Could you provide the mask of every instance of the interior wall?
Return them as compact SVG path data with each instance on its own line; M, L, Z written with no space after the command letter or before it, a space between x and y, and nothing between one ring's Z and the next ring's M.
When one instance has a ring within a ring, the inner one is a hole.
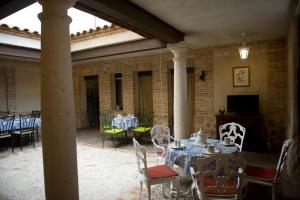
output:
M259 95L260 109L260 113L264 114L267 112L268 84L268 48L267 44L258 44L254 45L251 45L248 59L246 61L242 61L239 56L237 47L222 47L214 49L214 109L215 113L218 113L220 107L224 107L227 113L227 95ZM233 87L233 67L238 67L240 66L245 66L249 67L250 77L250 87Z
M6 67L7 71L8 83L8 100L9 110L18 114L19 113L28 112L34 110L41 110L41 105L40 78L41 76L40 71L40 67L39 63L33 62L26 62L3 59L0 59L0 64L2 67Z
M15 73L16 79L16 110L18 113L25 112L29 112L33 110L40 110L41 108L41 99L40 70L39 66L32 64L30 64L24 65L21 64L16 67Z

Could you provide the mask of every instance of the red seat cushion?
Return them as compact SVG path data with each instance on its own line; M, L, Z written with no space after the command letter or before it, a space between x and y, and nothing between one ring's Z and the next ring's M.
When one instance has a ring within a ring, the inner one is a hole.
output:
M178 176L177 172L176 172L168 166L166 165L160 165L156 166L147 168L147 173L149 178L152 179L159 179L171 177Z
M206 192L206 194L215 195L233 195L237 194L236 185L234 181L232 180L228 180L227 183L226 187L229 189L223 193L217 192L216 189L218 188L209 188ZM216 187L217 185L217 179L212 178L208 177L205 177L203 183L205 187Z
M273 180L275 177L276 173L276 169L274 168L264 168L255 166L247 165L246 167L246 171L245 171L247 176L263 179L269 180Z

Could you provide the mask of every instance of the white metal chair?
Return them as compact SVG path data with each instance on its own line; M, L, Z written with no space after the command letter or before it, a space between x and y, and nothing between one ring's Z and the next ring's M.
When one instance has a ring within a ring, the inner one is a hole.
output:
M226 137L230 138L230 142L235 144L239 149L240 153L242 151L243 143L246 132L246 128L245 128L239 124L238 124L234 122L230 122L232 123L227 123L220 126L219 128L220 140L223 141L224 141Z
M140 186L140 191L138 199L140 199L141 194L142 192L143 182L145 183L147 188L148 194L148 199L150 200L151 198L151 186L154 185L159 184L170 183L175 180L178 175L176 171L173 170L173 169L166 165L159 165L151 167L147 167L147 159L146 154L145 147L141 146L135 138L133 138L133 143L137 160L139 176ZM164 194L164 189L163 192Z
M250 182L263 185L272 187L272 200L275 200L277 183L278 183L285 164L288 152L288 150L291 144L292 141L293 140L289 139L284 141L279 159L278 163L276 168L269 168L254 166L248 165L246 166L246 170L245 183L249 183Z
M225 154L221 154L213 156L206 158L198 159L196 163L196 170L191 166L190 170L193 181L193 185L200 200L204 200L209 199L240 199L241 188L242 184L242 180L245 169L245 160L239 155L234 155L230 154L226 155Z
M170 134L170 128L166 126L158 124L154 126L153 127L150 132L151 136L151 139L153 144L156 157L157 161L157 165L159 160L164 160L166 154L166 150L172 139L173 141L174 139Z

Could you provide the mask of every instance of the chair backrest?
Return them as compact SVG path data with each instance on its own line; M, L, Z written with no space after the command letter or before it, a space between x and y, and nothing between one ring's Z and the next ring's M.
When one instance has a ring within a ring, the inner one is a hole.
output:
M33 109L32 113L36 118L40 118L41 112L42 111L34 110Z
M140 128L141 127L152 127L153 123L153 113L149 112L139 112L141 113L137 113L138 120Z
M100 112L100 122L101 130L109 129L113 126L111 126L112 122L112 116L110 111L104 111Z
M4 119L4 117L0 119L0 136L2 135L6 135L11 133L12 132L14 120L15 116L13 115L7 115Z
M242 151L243 143L244 138L246 133L246 128L245 128L239 124L238 124L234 122L230 122L232 123L227 123L220 126L219 128L220 140L223 141L226 137L230 138L230 142L235 144L239 149L239 151Z
M288 150L292 142L292 140L290 139L288 139L284 141L281 152L278 163L277 163L275 179L274 178L274 182L277 182L278 181L281 174L283 170L284 166L285 165L288 152Z
M133 139L133 144L135 152L135 153L137 160L138 170L140 174L145 176L146 178L147 176L147 170L146 172L147 166L147 159L146 154L145 147L141 146L138 141L134 138Z
M30 113L26 114L21 114L19 115L20 119L20 130L23 131L32 131L34 129L35 121L36 118L34 114Z
M151 136L153 142L158 145L163 147L168 145L171 141L170 128L166 126L158 124L154 126L153 127L150 132Z
M210 156L211 157L197 159L196 164L196 173L194 168L191 167L191 174L200 199L204 199L206 194L217 196L235 195L239 196L242 184L242 180L245 169L245 161L240 155L226 154L218 154L220 155Z
M0 119L2 119L6 117L9 113L8 111L0 111Z

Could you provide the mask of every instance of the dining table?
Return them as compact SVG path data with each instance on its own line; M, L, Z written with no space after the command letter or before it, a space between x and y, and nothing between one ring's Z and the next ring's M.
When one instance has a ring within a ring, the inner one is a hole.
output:
M195 143L195 137L193 137L188 139L180 140L179 141L180 144L178 146L178 141L174 141L167 146L165 159L165 163L173 168L175 164L176 165L181 168L183 172L183 176L181 176L181 181L187 182L183 188L182 185L179 185L178 194L176 195L183 197L193 197L192 192L195 186L192 183L190 172L190 167L192 167L196 170L206 170L204 169L197 169L197 160L203 158L218 154L230 154L239 153L238 148L234 144L226 145L221 141L217 139L207 139L207 142L204 144L199 144ZM214 152L208 151L208 146L214 146ZM214 168L216 164L212 163L208 167ZM233 166L234 168L234 163Z
M112 126L125 131L125 139L127 143L128 132L130 132L132 128L134 128L138 127L138 118L136 116L130 115L117 115L119 116L115 116L112 120Z
M15 118L14 120L13 127L13 131L20 129L20 125L21 121L20 118ZM37 128L41 126L41 118L36 118L34 122L34 127ZM24 124L23 123L22 127L26 126ZM30 119L25 119L28 120Z
M19 119L18 117L14 119L12 127L12 131L16 131L20 129L20 125L21 121L20 118ZM41 118L36 118L34 123L34 127L37 128L41 126ZM0 131L4 131L2 129L5 127L0 126ZM23 125L22 123L22 127L25 127L24 123ZM28 118L27 120L29 120Z
M190 174L190 167L196 167L196 163L197 159L207 157L218 154L230 154L238 152L238 149L234 144L226 145L221 141L216 139L207 139L207 143L205 144L196 144L194 138L192 138L188 139L180 140L180 146L176 146L174 142L169 144L166 151L165 161L167 165L171 166L176 165L182 168L183 172L187 175ZM214 146L215 151L212 153L209 152L207 148L209 146Z

